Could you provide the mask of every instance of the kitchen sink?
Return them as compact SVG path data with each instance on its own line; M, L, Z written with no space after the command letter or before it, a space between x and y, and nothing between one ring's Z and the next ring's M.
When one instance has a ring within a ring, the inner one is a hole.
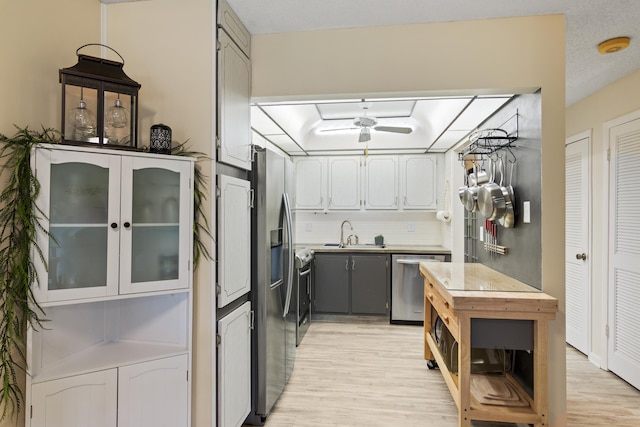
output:
M339 244L327 243L322 246L328 249L337 249L350 250L348 249L357 250L379 250L384 249L387 245L365 244L358 244L346 245L340 248Z

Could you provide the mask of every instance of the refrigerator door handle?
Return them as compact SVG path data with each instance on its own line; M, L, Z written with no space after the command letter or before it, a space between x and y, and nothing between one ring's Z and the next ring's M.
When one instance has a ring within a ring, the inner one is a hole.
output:
M292 218L289 200L287 193L283 193L282 203L283 205L288 244L288 260L287 283L286 298L283 313L283 317L286 317L289 311L292 293L293 281L294 254L292 236Z

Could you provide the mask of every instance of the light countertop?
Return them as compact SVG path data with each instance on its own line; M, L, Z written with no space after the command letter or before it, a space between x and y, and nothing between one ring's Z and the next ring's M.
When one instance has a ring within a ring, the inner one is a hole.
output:
M396 245L392 244L380 246L372 245L354 245L341 248L334 246L326 246L323 244L319 243L317 244L296 244L295 247L300 248L306 247L312 249L317 253L369 253L400 254L445 254L449 255L452 252L448 249L437 245Z
M425 280L425 295L429 286L442 297L448 306L452 308L455 314L466 311L473 312L486 311L499 312L506 316L506 312L534 313L538 316L546 316L551 320L559 308L557 299L535 288L479 263L421 262L420 271Z

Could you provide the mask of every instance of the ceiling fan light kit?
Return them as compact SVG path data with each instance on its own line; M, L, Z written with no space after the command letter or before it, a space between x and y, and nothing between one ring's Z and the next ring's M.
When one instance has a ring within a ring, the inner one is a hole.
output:
M369 116L367 114L368 107L363 106L363 116L354 118L353 121L353 125L360 128L360 133L358 142L366 142L371 140L371 129L378 131L396 133L408 134L412 132L412 128L408 127L380 126L376 126L378 122L377 118Z

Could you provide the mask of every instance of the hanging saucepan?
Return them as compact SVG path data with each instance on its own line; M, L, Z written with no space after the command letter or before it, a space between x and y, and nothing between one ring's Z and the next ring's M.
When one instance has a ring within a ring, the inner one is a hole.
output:
M487 173L484 169L480 168L480 169L476 168L473 173L469 174L469 182L471 185L480 186L488 182L489 181L489 177Z
M462 164L462 165L464 173L464 185L460 187L459 186L458 192L459 198L462 204L464 205L464 194L468 186L468 178L464 160L463 159Z
M477 185L469 185L464 192L463 197L463 202L467 211L472 212L477 211L477 194L481 187ZM477 165L474 164L474 170L477 170Z
M503 215L500 217L498 219L499 224L506 228L510 228L514 227L515 223L515 213L514 209L515 203L515 198L514 191L512 186L513 170L515 166L516 160L514 155L514 160L507 163L511 163L511 167L509 175L509 184L501 188L505 202L505 209Z
M479 212L488 220L495 220L501 217L504 213L506 202L502 192L502 184L504 172L501 170L500 179L500 184L496 183L496 179L497 169L494 162L492 165L492 176L490 182L484 184L479 190L477 196L477 204ZM501 166L503 163L501 157L497 160Z

